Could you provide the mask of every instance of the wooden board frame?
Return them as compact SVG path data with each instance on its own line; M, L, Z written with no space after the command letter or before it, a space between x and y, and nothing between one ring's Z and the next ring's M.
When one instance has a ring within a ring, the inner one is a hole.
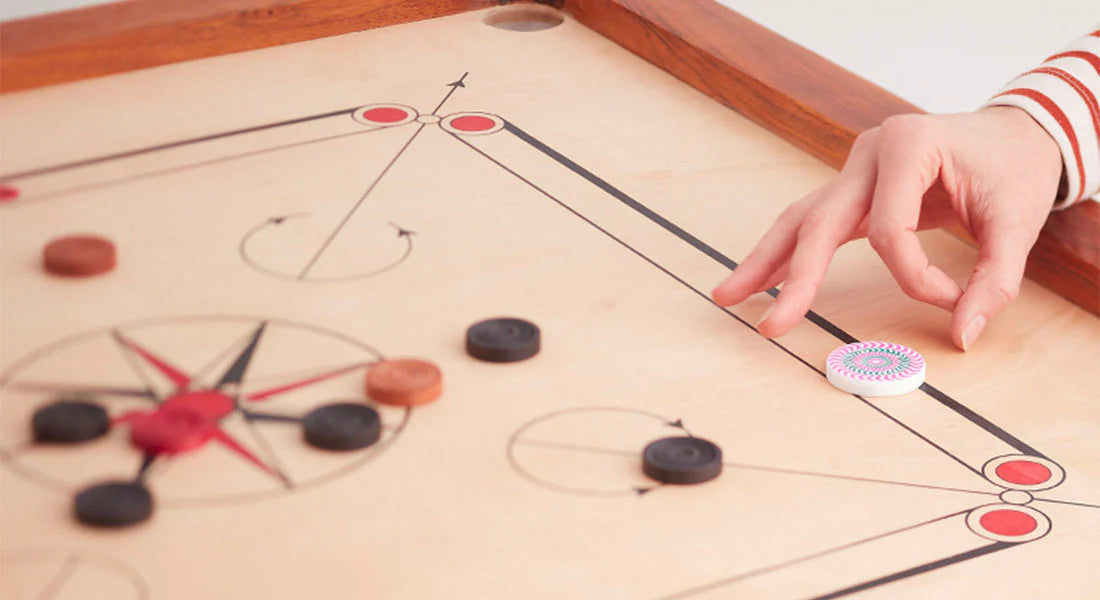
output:
M857 134L894 114L921 112L919 108L711 0L672 2L660 0L548 0L541 2L566 11L584 25L619 44L834 167L840 168ZM267 47L509 4L513 0L271 0L130 0L0 23L0 94L199 58ZM1100 204L1086 202L1050 216L1028 260L1027 276L1090 312L1100 315Z

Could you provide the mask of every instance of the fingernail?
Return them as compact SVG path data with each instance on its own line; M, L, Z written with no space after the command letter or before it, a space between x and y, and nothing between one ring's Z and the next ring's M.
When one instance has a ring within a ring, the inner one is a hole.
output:
M773 302L773 304L769 306L767 310L763 313L762 317L757 321L756 326L759 327L762 323L768 319L771 314L775 306Z
M964 329L961 336L962 346L964 351L968 350L969 348L982 332L987 323L986 317L979 315L971 320Z

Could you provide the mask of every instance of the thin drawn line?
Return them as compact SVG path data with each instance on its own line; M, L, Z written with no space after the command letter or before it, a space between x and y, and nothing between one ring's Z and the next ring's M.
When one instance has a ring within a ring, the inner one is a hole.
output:
M156 177L251 157L277 151L300 147L316 143L365 134L391 128L389 127L380 127L372 129L368 129L316 138L286 144L237 154L223 156L194 163L189 163L100 182L87 184L27 197L22 202L35 201L42 201L77 193Z
M438 112L459 87L465 87L464 81L469 72L467 71L456 81L448 85L452 88L444 97L430 114L436 116Z
M930 519L919 523L872 536L778 563L752 570L673 594L660 597L660 600L671 600L683 598L714 590L727 585L764 574L819 558L871 542L909 531L965 514L969 509Z
M290 477L283 463L278 456L273 447L264 436L260 433L259 429L246 411L241 411L243 418L252 437L263 450L279 477L287 488L292 489L296 487L295 483Z
M1034 498L1035 501L1052 503L1090 508L1100 509L1100 505L1082 502L1043 498Z
M995 492L991 492L959 488L855 476L843 475L747 464L732 462L723 462L724 466L729 468L805 476L902 486L926 489L995 496L999 495ZM636 459L640 459L640 453L578 444L565 443L523 438L516 438L513 443L523 445L580 452L587 452L621 456Z
M831 600L921 574L996 552L1019 544L999 541L988 545L898 572L876 579L812 598L811 600Z
M110 161L212 140L316 120L354 113L355 108L350 108L256 126L171 142L127 151L32 169L0 176L4 181L29 178L61 171Z
M638 213L724 266L734 270L738 263L641 203L521 129L505 119L504 128L519 139L602 190ZM925 383L920 389L950 410L1021 452L1045 458L1041 453L931 385ZM823 330L846 344L857 342L856 338L815 312L809 311L805 317ZM791 352L787 352L823 376L824 372ZM767 292L774 297L778 294L778 290L773 288ZM965 465L980 476L980 472L970 465ZM955 456L948 454L961 463L966 464ZM779 347L784 347L768 338ZM920 438L929 441L924 435ZM756 327L749 326L754 332ZM709 301L709 296L702 294Z
M144 371L142 366L133 355L131 348L122 340L121 333L117 328L111 328L110 334L117 348L125 360L137 377L154 403L160 404L164 400L155 389Z
M76 553L72 553L66 559L60 568L36 597L37 600L49 600L53 598L60 592L62 588L71 578L76 569L79 559Z
M397 161L405 152L424 129L427 125L421 124L360 197L307 263L299 274L297 279L304 279L315 264L358 210L376 187Z
M706 294L629 244L543 189L459 136L448 132L454 138L561 206L605 235L664 273L705 300L709 304L719 309L753 331L757 329L727 308L719 306ZM854 396L968 469L981 477L981 472L928 438L869 402L861 396ZM772 338L762 338L823 377L824 372L788 348Z

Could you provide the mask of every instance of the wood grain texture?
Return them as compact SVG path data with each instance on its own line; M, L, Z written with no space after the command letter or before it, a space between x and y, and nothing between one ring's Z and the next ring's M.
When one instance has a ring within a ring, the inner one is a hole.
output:
M577 20L737 111L835 168L841 167L856 136L892 115L924 111L900 98L713 1L669 2L661 0L568 0L566 8ZM1051 216L1028 260L1027 276L1094 314L1100 314L1100 205L1084 203Z
M671 2L657 0L554 0L540 3L561 6L582 23L744 115L836 168L841 166L856 135L892 115L921 111L915 106L713 1ZM0 92L8 92L195 59L419 20L501 4L509 0L361 0L131 0L0 24ZM1089 311L1100 315L1100 209L1085 203L1051 217L1031 255L1027 275Z
M0 92L10 92L200 58L267 47L448 15L499 4L493 0L236 0L131 0L0 23Z

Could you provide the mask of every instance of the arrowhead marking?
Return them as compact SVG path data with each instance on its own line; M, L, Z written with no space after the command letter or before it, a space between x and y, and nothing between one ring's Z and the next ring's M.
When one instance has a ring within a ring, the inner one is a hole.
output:
M633 489L640 497L650 492L655 488L652 487L638 487Z
M677 419L677 420L669 422L665 425L672 427L683 429L684 427L682 420L683 419Z
M408 237L413 235L417 232L410 230L408 230L393 222L389 222L390 225L394 227L397 231L398 237Z
M269 219L268 222L275 225L279 225L285 221L287 217L283 216L281 217L274 217Z

